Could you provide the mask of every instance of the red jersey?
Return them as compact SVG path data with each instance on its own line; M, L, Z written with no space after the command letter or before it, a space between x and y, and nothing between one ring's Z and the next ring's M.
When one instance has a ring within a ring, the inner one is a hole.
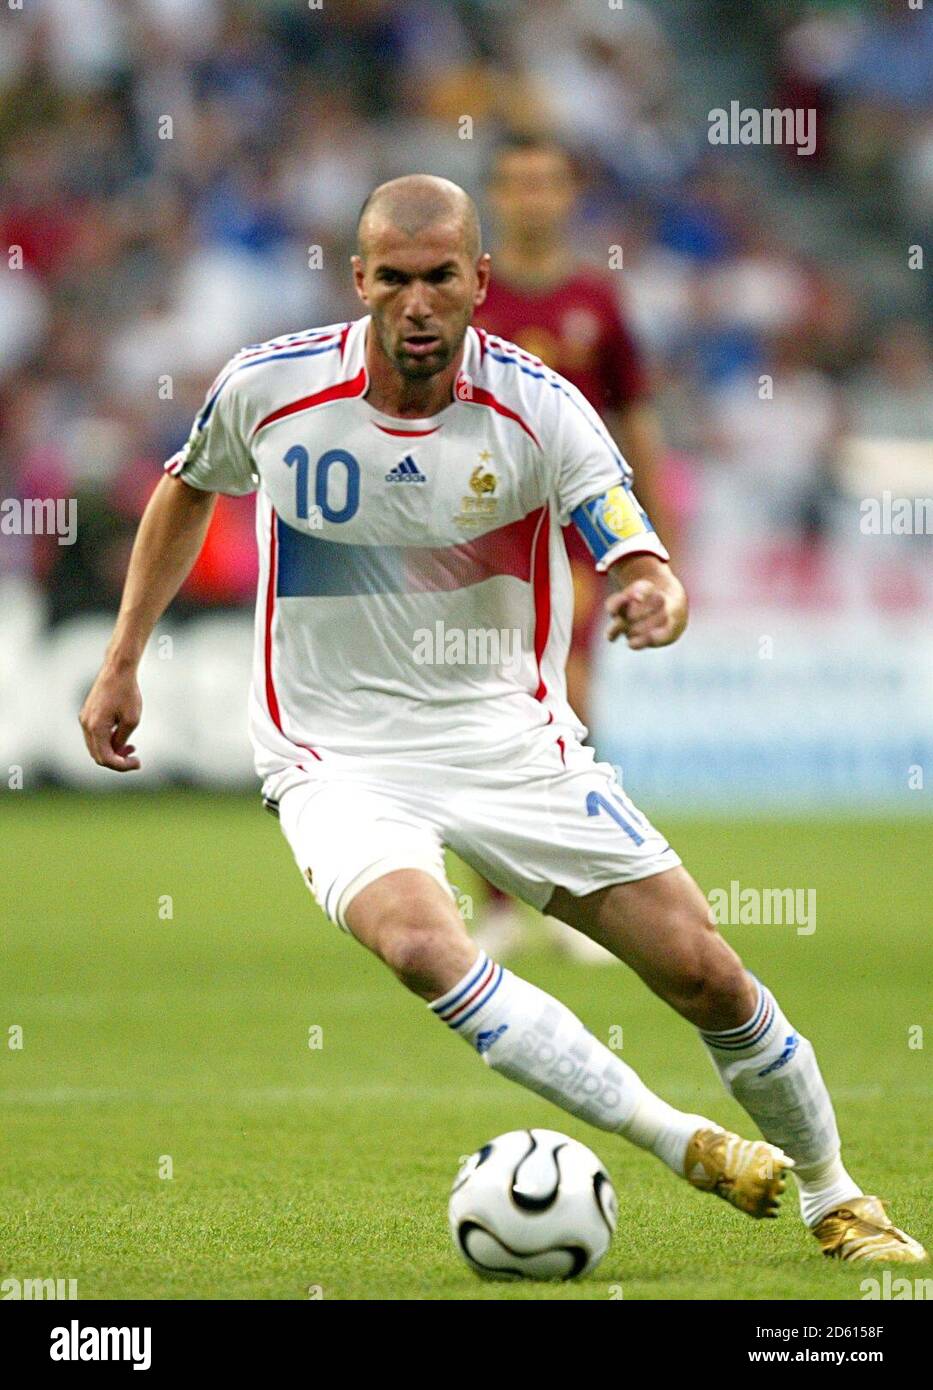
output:
M644 361L624 321L617 299L616 287L608 274L594 267L581 265L557 285L537 291L520 288L496 277L494 264L487 299L473 315L473 324L519 345L573 383L600 413L619 409L647 396L648 388ZM585 544L572 527L564 530L569 556L591 570L593 566ZM583 635L583 614L589 605L580 593L575 637Z
M623 319L612 280L596 268L582 266L557 285L538 291L517 288L493 274L485 303L474 314L474 324L521 346L573 383L599 412L614 411L648 395L645 367L639 351Z

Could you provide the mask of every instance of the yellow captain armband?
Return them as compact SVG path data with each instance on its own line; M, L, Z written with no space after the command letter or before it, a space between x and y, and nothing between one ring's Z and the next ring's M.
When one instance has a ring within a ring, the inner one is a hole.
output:
M571 519L578 529L597 563L620 542L641 534L652 533L654 528L629 488L619 484L581 504L571 512Z

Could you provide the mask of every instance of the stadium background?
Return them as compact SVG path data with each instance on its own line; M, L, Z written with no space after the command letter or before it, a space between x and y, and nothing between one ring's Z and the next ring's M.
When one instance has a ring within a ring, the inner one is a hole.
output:
M137 518L221 363L244 343L357 314L347 267L358 206L376 181L416 169L444 173L479 196L490 151L503 130L555 131L587 176L575 245L600 266L621 246L618 292L649 359L669 449L666 485L685 528L681 568L693 598L692 627L678 648L644 655L607 647L599 658L594 738L704 884L793 884L819 891L819 928L811 939L787 927L736 935L753 969L781 988L799 1025L817 1037L854 1157L923 1237L920 1179L927 1163L914 1121L930 1095L905 1031L922 1023L928 928L933 576L929 535L866 535L859 525L864 498L933 493L930 273L915 262L933 211L932 16L886 0L600 2L596 0L326 0L319 11L297 0L29 0L0 12L0 247L22 247L23 267L0 275L0 499L77 498L77 543L0 531L0 733L7 902L0 1023L25 1026L23 1052L4 1050L1 1265L14 1273L78 1274L86 1295L301 1297L309 1281L341 1296L490 1296L454 1267L439 1214L458 1154L515 1123L555 1124L551 1107L474 1073L475 1061L442 1038L428 1065L424 1018L361 953L312 916L309 899L270 818L260 815L244 728L254 556L251 500L222 499L208 547L153 643L143 671L142 773L121 779L90 764L75 717L107 639ZM739 1218L690 1206L638 1155L611 1149L626 1233L606 1277L625 1278L626 1297L853 1297L852 1276L802 1259L794 1223L781 1221L768 1263ZM540 954L527 968L584 1014L601 1037L623 1017L627 1055L671 1101L741 1124L695 1055L695 1043L629 980ZM708 113L737 99L745 107L802 106L818 112L816 152L709 145ZM155 1182L155 1155L175 1154L180 1182ZM335 1043L308 1052L309 1023Z
M933 376L929 338L930 274L910 262L933 210L932 42L930 17L898 3L743 4L537 3L341 3L314 10L293 0L236 5L215 0L33 0L2 18L2 245L22 248L24 268L0 277L0 497L78 499L77 543L5 534L0 545L1 758L34 784L43 775L112 790L122 781L88 764L72 718L105 641L136 520L164 460L181 445L210 379L241 344L358 314L347 269L357 208L375 182L416 168L445 173L480 195L490 150L504 129L553 130L578 156L587 181L577 232L578 252L608 269L614 246L618 293L649 359L668 444L668 493L684 525L683 569L694 603L690 640L658 660L605 651L594 716L596 742L647 799L780 805L879 798L916 810L924 795L908 785L908 768L929 763L931 537L862 534L860 499L930 491ZM210 544L160 633L177 639L147 663L144 778L251 785L242 721L248 646L242 628L256 573L249 500L223 499ZM817 150L709 145L707 113L730 102L815 109Z

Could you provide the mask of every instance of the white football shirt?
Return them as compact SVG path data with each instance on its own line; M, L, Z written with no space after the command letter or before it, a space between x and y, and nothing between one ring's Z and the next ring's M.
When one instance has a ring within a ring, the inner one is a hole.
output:
M567 702L564 675L573 611L571 576L560 527L574 519L602 570L630 552L668 555L630 489L631 473L593 408L570 383L513 344L469 327L450 403L434 417L418 420L386 416L369 406L365 350L369 318L283 337L241 350L216 378L184 448L164 465L169 473L198 488L238 495L258 490L256 515L260 565L249 727L260 776L340 754L472 763L501 758L530 739L583 733Z

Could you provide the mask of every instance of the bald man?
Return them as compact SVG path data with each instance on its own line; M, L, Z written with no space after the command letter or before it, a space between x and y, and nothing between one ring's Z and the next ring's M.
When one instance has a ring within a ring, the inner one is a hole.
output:
M130 738L142 715L136 672L148 637L199 553L217 493L256 493L260 566L249 727L266 806L276 812L306 882L326 915L376 955L492 1068L582 1118L651 1152L681 1178L756 1218L774 1216L787 1171L796 1165L803 1217L826 1253L842 1259L920 1260L923 1249L891 1224L878 1198L865 1197L843 1168L832 1107L811 1047L709 922L706 901L675 853L629 799L611 766L596 762L564 692L573 595L560 526L572 521L618 589L607 601L609 635L640 651L674 642L687 624L686 596L630 486L630 473L598 416L577 390L531 355L469 326L490 277L474 207L464 191L441 179L415 175L378 187L363 210L353 276L366 316L245 348L224 368L141 520L112 641L80 718L91 757L121 774L141 766ZM765 1140L744 1140L659 1098L563 1004L480 952L464 930L443 869L446 845L501 887L602 942L698 1031L726 1085L760 1127Z

